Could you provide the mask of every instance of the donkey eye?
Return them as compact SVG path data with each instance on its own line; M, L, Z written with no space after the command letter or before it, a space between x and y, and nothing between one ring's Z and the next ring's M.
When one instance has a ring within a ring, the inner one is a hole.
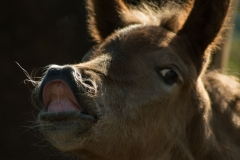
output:
M165 82L166 83L170 85L172 85L176 82L178 77L177 72L176 74L173 70L169 69L164 69L160 70L160 73L162 77Z

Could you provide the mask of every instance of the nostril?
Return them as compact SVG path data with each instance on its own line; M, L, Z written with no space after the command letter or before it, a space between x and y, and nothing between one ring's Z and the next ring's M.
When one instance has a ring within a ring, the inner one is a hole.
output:
M96 92L96 85L94 85L94 82L89 79L85 79L82 83L83 89L89 94L94 95Z
M85 80L84 83L91 87L93 87L93 83L89 80Z
M95 88L94 85L95 87L94 82L92 79L93 79L90 73L82 70L81 75L81 82L84 87L91 88L91 89Z

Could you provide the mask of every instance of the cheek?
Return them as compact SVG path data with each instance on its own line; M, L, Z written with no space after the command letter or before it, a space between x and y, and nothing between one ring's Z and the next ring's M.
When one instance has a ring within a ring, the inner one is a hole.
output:
M127 144L130 138L133 141L130 145L137 143L151 143L156 142L154 138L158 137L162 141L170 143L169 141L172 140L172 137L177 137L180 133L179 129L182 126L181 121L179 121L178 109L175 108L179 105L177 101L173 98L177 96L179 91L168 90L163 86L163 82L154 74L157 78L152 79L152 78L146 76L135 83L131 85L122 84L120 87L115 83L110 83L104 82L104 86L99 93L99 101L103 107L100 110L104 116L101 118L100 122L96 128L95 132L98 136L102 136L102 143L106 143L107 140L104 141L105 138L111 137L112 141L116 140L116 145L118 140L124 140ZM174 92L176 96L171 96L170 92Z

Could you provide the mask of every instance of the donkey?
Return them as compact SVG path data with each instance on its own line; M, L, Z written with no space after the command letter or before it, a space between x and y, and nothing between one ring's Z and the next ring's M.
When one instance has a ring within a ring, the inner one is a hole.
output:
M131 160L135 159L140 160L240 160L240 84L239 79L216 72L207 70L210 59L211 51L221 42L221 38L228 23L228 15L230 8L231 0L185 0L181 6L170 2L160 9L152 4L143 4L137 7L128 6L121 0L87 0L89 32L98 45L94 46L86 55L81 63L61 66L57 65L51 65L42 79L35 88L33 95L33 100L42 110L37 117L41 132L51 144L64 153L70 153L87 160Z

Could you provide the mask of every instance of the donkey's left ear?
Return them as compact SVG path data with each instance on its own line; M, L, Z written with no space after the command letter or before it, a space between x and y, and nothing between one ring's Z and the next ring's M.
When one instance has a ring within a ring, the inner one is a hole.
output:
M123 22L120 16L119 12L123 10L128 9L127 8L124 3L123 0L87 0L88 20L88 27L90 34L94 39L95 41L99 43L117 29L123 27Z

